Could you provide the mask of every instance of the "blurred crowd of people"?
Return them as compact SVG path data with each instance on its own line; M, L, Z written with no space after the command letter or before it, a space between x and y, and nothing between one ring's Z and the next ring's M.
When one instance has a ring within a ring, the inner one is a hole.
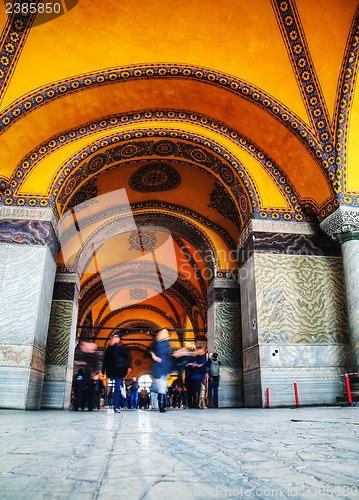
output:
M207 359L205 346L190 352L185 349L171 351L169 332L165 329L158 332L153 343L148 350L148 356L152 358L153 364L152 374L153 382L149 388L139 387L139 382L135 376L129 377L131 370L131 357L129 351L122 346L120 336L116 334L112 335L102 360L96 349L96 344L90 342L80 341L78 353L75 360L78 370L73 382L72 405L74 411L85 408L89 411L112 408L116 413L128 409L154 409L164 413L167 408L198 408L202 409L208 407L218 408L218 395L221 363L216 352L209 354ZM169 385L167 381L168 375L174 371L178 374L177 378Z

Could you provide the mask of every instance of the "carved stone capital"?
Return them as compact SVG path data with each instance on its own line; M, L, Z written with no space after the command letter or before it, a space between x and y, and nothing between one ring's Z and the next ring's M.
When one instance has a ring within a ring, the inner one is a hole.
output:
M341 206L334 212L321 222L320 226L323 231L329 235L334 239L337 239L337 236L343 233L354 233L359 231L359 208L351 207Z
M56 275L55 281L58 282L72 283L76 284L77 288L80 289L80 278L77 273L63 273L57 272Z
M252 219L244 228L239 238L237 247L240 249L252 232L261 232L285 234L295 234L312 235L317 233L319 229L317 224L311 223L280 221L264 220Z
M54 231L59 241L59 233L57 221L55 216L51 208L42 208L26 207L0 206L0 219L26 220L47 221L51 222Z

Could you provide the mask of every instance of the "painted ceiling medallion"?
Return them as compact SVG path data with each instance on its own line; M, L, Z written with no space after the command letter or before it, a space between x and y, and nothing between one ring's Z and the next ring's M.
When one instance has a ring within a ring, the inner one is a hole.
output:
M131 176L129 180L129 185L131 189L142 193L166 191L175 189L181 184L181 178L179 173L170 165L163 163L151 163L141 167L135 172Z
M233 200L229 196L227 192L224 188L219 182L215 182L215 187L210 196L210 202L208 206L215 209L221 215L238 226L239 220L237 209L235 204Z
M146 300L148 297L147 290L141 289L130 289L129 291L131 299L141 301Z
M156 246L157 241L155 231L142 230L140 231L135 231L130 234L129 239L129 250L138 250L144 252L150 252L154 250Z

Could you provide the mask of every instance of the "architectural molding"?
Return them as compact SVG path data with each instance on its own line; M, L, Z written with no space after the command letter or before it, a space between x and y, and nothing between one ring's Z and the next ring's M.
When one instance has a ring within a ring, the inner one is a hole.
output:
M208 286L207 295L211 294L214 288L239 288L238 280L231 278L214 278Z
M350 241L357 240L358 242L359 238L359 231L353 231L351 232L341 233L337 235L337 238L340 244Z
M28 207L6 206L0 206L0 220L8 219L11 220L27 220L46 221L50 222L58 240L59 240L59 232L58 225L56 217L51 208L36 208Z
M338 235L342 233L353 232L359 231L359 208L353 207L340 206L338 209L321 222L320 226L323 231L334 239L336 239Z
M79 276L75 273L61 273L57 272L56 275L55 282L59 282L74 283L80 291L80 280Z
M299 234L312 235L318 233L319 229L317 224L313 223L292 222L282 221L265 220L251 219L242 232L238 240L238 248L241 248L251 233L256 232L281 233L282 234Z

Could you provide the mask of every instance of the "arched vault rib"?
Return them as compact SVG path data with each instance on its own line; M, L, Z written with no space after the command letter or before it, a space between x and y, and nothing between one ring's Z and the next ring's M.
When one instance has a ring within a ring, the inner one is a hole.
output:
M146 275L146 263L128 263L121 266L116 266L106 271L105 275L107 280L107 291L125 289L135 285L141 287L146 286L150 287L154 285L158 286L158 281L152 276ZM177 302L181 301L189 317L192 317L192 309L193 303L197 305L205 318L206 297L202 297L194 286L178 272L178 281L170 288L163 293L174 296ZM94 305L101 301L106 294L102 282L103 277L98 274L96 274L85 283L80 295L79 323L80 327ZM135 269L136 275L129 275L127 274ZM166 272L173 273L173 270L167 268ZM165 270L165 265L162 269Z
M170 322L173 328L179 328L182 326L177 324L175 320L168 314L164 311L158 307L147 304L135 304L137 305L132 305L125 307L120 310L113 311L105 316L99 323L94 325L99 330L109 321L116 316L122 313L130 310L135 312L138 310L146 310L154 312L162 316L169 322Z

